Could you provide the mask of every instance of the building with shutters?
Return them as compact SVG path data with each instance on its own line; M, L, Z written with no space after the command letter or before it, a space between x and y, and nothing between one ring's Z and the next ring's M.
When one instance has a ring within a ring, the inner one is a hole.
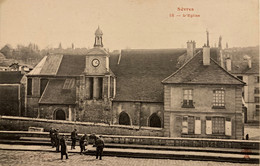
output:
M184 65L171 75L162 81L164 85L164 121L165 135L172 137L189 137L222 138L243 139L244 127L242 109L242 89L245 83L228 72L219 65L211 56L211 50L208 44L199 51Z
M31 117L61 120L77 121L139 126L154 127L162 128L166 136L177 137L175 136L194 137L213 137L216 135L205 135L205 129L206 117L212 124L211 128L216 127L215 123L219 124L218 129L220 133L232 131L227 138L241 138L239 137L233 137L233 130L236 129L236 133L242 132L243 125L238 121L241 115L239 102L234 103L235 100L239 100L239 90L244 84L213 62L211 62L213 72L216 68L215 77L221 70L225 83L215 79L210 80L215 81L214 86L210 84L204 87L204 82L198 82L202 84L187 85L180 83L174 83L170 78L172 73L182 71L183 67L196 59L201 62L202 49L196 49L196 45L194 41L187 41L187 49L125 49L118 53L109 53L103 46L103 34L99 27L95 33L95 37L94 48L90 49L87 53L83 55L51 54L43 58L39 64L27 75L26 105L27 109L26 115ZM200 95L200 91L206 95L211 88L214 92L216 102L213 108L208 109L207 106L203 100L205 96ZM218 58L218 49L208 49L210 56L214 59ZM200 77L196 75L197 78L209 80L205 70ZM192 73L192 68L188 67L191 72L192 80L196 79ZM182 108L181 102L188 108ZM195 94L199 97L194 100ZM202 71L200 67L196 72ZM237 108L237 113L232 112ZM222 80L222 77L215 78ZM233 85L238 88L233 89ZM169 103L173 104L169 108ZM177 115L175 111L179 111ZM225 138L221 134L221 138Z
M228 71L246 83L242 91L244 110L244 119L245 123L247 123L254 122L259 123L260 100L260 95L259 90L260 86L259 81L259 54L258 52L256 53L252 51L250 52L251 54L241 52L240 55L236 52L240 52L238 51L234 52L230 50L223 50L223 67Z

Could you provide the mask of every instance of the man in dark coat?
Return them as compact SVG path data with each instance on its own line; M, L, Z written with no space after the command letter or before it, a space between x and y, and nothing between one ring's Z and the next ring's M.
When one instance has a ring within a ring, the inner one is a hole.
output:
M56 129L55 134L54 132L55 138L56 153L57 152L59 152L60 140L59 129Z
M95 145L93 146L96 146L96 159L98 159L98 156L101 161L102 159L102 157L104 145L104 141L101 135L99 136L92 135L94 136L95 143L94 141Z
M51 127L50 131L50 135L52 148L56 147L55 146L55 135L54 137L55 130Z
M61 160L63 160L63 155L65 155L67 160L68 158L68 152L66 140L64 135L63 134L61 140L60 138L61 152Z
M81 137L80 142L80 149L81 149L80 153L81 155L83 151L86 151L85 147L88 143L88 138L86 134L85 134Z
M77 136L77 129L73 129L75 130L71 133L71 138L72 142L71 149L75 149L76 142Z

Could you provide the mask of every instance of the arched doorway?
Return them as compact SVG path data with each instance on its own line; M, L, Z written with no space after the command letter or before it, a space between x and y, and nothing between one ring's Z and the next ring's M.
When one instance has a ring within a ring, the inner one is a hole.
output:
M150 118L149 123L150 127L156 127L161 128L161 120L159 116L155 113L151 115Z
M65 112L61 109L60 109L56 111L55 112L55 119L58 120L66 120Z
M119 116L119 124L122 125L130 125L130 119L128 114L124 112L121 112Z

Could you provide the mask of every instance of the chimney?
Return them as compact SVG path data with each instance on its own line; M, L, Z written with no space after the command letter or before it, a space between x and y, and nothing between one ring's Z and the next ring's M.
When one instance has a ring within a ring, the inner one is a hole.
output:
M250 68L251 70L252 65L251 58L249 58L248 61L248 68Z
M231 62L231 58L229 56L226 60L226 67L227 71L231 72L232 68Z
M187 55L190 59L191 58L193 57L195 53L195 49L196 45L195 41L188 41L187 44Z
M203 65L207 66L210 65L210 47L205 45L203 47Z
M193 41L193 55L195 55L196 51L196 43L197 42Z
M247 60L248 64L248 68L251 69L252 66L251 57L247 55L246 56L245 54L244 59Z

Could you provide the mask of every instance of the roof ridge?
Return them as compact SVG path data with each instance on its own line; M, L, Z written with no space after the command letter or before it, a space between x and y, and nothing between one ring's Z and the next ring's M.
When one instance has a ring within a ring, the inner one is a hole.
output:
M191 62L191 60L193 60L201 51L200 49L197 53L184 64L176 71L174 73L167 77L165 79L160 82L163 83L168 79L173 76L186 66L187 64Z
M218 64L214 59L210 57L211 60L220 68L229 75L239 81L243 84L247 84L246 83L242 81L229 72Z

